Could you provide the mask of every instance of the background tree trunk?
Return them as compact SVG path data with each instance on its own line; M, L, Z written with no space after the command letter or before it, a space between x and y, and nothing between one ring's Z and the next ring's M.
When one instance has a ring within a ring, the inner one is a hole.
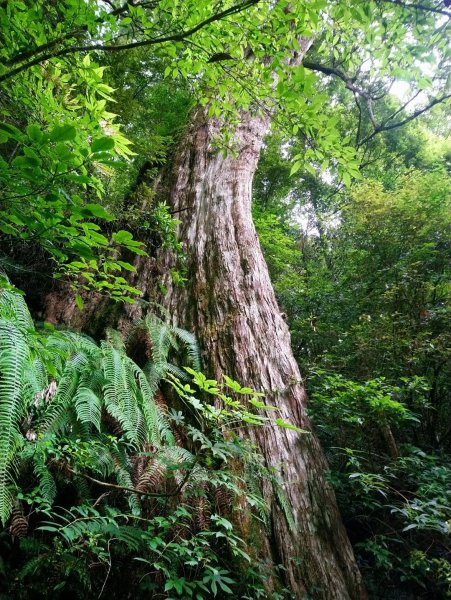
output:
M208 374L220 379L226 373L245 385L266 393L266 401L280 408L278 416L305 429L312 430L306 414L306 398L298 367L292 353L288 328L279 310L251 216L252 181L262 144L269 125L269 118L244 114L236 132L236 154L224 157L214 149L213 142L221 127L218 120L207 120L200 110L182 146L175 166L171 208L181 221L178 232L187 256L187 280L185 286L174 286L168 278L165 302L175 324L194 331L200 339ZM272 535L270 542L274 564L284 564L287 582L299 598L309 597L327 600L365 597L352 549L341 521L333 490L325 480L326 462L315 433L303 434L276 427L249 429L249 434L259 446L268 466L277 469L283 479L285 492L294 512L295 528L292 533L271 489L266 489L266 499L270 508ZM171 257L165 256L167 271L171 265Z

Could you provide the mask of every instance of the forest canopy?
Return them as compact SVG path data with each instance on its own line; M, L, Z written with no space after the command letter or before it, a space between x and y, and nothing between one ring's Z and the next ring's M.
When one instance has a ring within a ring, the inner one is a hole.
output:
M279 599L446 598L451 596L450 530L451 512L450 307L449 303L451 186L449 1L445 0L241 0L54 0L1 0L0 13L0 598L205 598Z

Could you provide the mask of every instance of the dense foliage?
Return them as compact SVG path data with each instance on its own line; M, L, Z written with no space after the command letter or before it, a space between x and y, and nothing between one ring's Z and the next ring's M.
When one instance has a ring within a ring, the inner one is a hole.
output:
M247 510L248 526L256 536L267 515L261 489L263 479L274 486L282 503L284 495L276 474L268 472L250 444L238 436L239 425L272 426L266 417L257 414L264 406L257 393L226 377L222 386L191 367L183 370L168 360L179 355L199 370L199 352L195 338L185 330L171 329L152 314L135 325L126 342L113 330L100 345L80 334L48 327L36 329L24 301L15 289L2 289L0 296L1 423L0 506L2 524L8 525L1 535L2 580L3 598L38 598L50 592L52 598L68 597L87 598L106 593L115 598L170 592L170 597L200 599L221 594L231 595L251 593L257 598L264 585L257 563L243 570L239 580L233 572L241 562L251 563L252 536L245 542L236 534L235 525ZM148 348L141 368L129 356L138 340ZM228 396L230 392L247 400L253 412ZM223 408L214 406L220 398ZM160 389L166 381L165 396Z
M145 108L162 79L182 81L181 87L188 86L193 100L208 107L208 115L226 117L231 125L223 131L222 148L233 152L233 124L242 108L275 114L286 139L295 139L307 152L296 153L292 172L299 170L303 159L315 160L349 182L351 177L360 177L358 155L364 143L378 133L398 127L405 120L402 108L383 102L392 77L408 80L413 98L425 89L430 94L420 112L448 97L445 75L450 53L443 20L449 17L448 11L435 9L431 0L425 3L426 10L410 10L400 3L317 0L269 3L256 0L214 3L209 1L99 2L92 0L66 0L57 3L8 0L0 4L0 25L4 38L0 52L0 104L2 113L0 178L1 184L0 224L3 268L11 270L17 262L17 250L13 253L10 245L19 243L26 257L31 247L49 262L58 275L65 274L76 287L104 291L119 299L129 300L139 293L123 277L134 268L128 260L118 260L119 249L142 255L144 246L120 226L120 216L130 217L120 209L124 198L105 186L115 169L127 170L122 160L134 153L112 110L120 112L133 140L138 137L136 150L146 154L145 161L160 164L189 104L181 95L176 110L175 128L157 127L154 109ZM359 125L354 145L350 126L339 132L338 115L330 116L328 93L323 93L316 72L335 76L356 98ZM292 69L286 56L298 52L307 37L316 38L307 62ZM154 216L148 202L140 203L137 212L145 208L144 222L162 221L161 208ZM22 258L18 266L34 270L37 263ZM114 107L114 85L121 86L116 98L124 104ZM371 68L361 71L360 64L371 60ZM142 120L150 117L155 121L144 126ZM434 56L424 41L434 45ZM165 98L169 88L159 88ZM420 68L428 63L428 75Z
M392 152L386 150L380 162L364 172L366 180L347 190L336 191L335 183L301 172L299 184L289 179L290 157L281 155L277 140L269 140L256 187L255 218L278 296L291 328L294 349L308 379L311 413L328 454L333 482L370 591L375 598L390 598L391 594L429 598L448 597L451 592L449 542L451 509L450 488L451 468L449 443L451 420L449 386L451 380L449 279L450 257L451 178L449 171L449 146L445 138L419 127L407 132L413 143L406 147L403 133L391 138ZM280 184L275 188L268 187L274 179Z
M268 471L250 443L239 436L240 425L273 426L258 411L270 411L258 394L226 377L220 384L202 375L196 339L151 313L152 298L133 283L139 256L152 261L162 247L171 247L180 260L172 280L183 285L183 247L174 232L177 217L166 204L176 147L196 106L224 124L215 151L234 154L234 126L244 110L273 118L255 187L255 221L277 294L290 326L295 354L307 378L311 414L325 446L344 519L372 598L445 598L451 596L449 534L451 519L450 307L449 303L451 190L449 128L449 3L436 0L301 0L289 1L133 0L1 0L0 5L0 268L2 275L0 301L0 598L75 597L268 598L268 575L253 557L253 546L268 523L261 485L272 485L289 524L292 518L276 473ZM80 333L40 323L48 291L66 289L82 313L85 302L98 295L131 304L139 297L146 315L125 336L110 329L100 342ZM291 596L289 590L273 589L273 599ZM299 50L310 47L302 65L295 60ZM403 98L390 92L398 84L404 88ZM10 280L26 292L28 305ZM292 427L276 417L277 426ZM158 273L151 283L159 290Z

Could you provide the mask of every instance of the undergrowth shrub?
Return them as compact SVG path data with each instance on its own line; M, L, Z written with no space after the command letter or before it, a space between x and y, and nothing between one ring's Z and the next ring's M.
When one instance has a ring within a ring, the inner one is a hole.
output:
M366 580L371 598L399 598L400 589L406 599L421 598L435 599L451 597L450 541L451 519L451 464L445 455L421 447L422 410L427 406L427 384L421 377L403 378L397 386L381 378L361 382L353 381L342 376L318 372L312 383L310 411L327 451L331 468L330 478L335 487L345 522Z
M0 533L0 599L64 598L176 598L265 597L264 579L252 554L252 541L239 538L239 524L244 512L257 528L266 526L267 512L261 489L263 480L269 480L289 520L290 516L277 475L268 471L252 445L237 433L244 423L255 426L268 425L268 418L258 412L266 407L257 393L226 377L221 384L202 375L197 341L189 332L171 327L152 314L134 325L126 341L114 330L100 344L82 334L46 325L35 327L22 296L5 280L0 295L0 517L3 527ZM176 356L180 356L193 367L180 368Z

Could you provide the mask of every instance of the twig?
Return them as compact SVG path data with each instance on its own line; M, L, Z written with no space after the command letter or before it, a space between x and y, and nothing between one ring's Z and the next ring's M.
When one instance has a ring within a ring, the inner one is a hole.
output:
M171 492L165 493L154 493L141 491L136 489L107 482L102 481L92 477L84 473L78 472L68 467L68 470L73 474L84 478L99 486L143 496L150 497L171 497L176 496L180 493L187 482L194 468L198 461L198 457L196 456L189 471L188 471L183 479L176 489Z

